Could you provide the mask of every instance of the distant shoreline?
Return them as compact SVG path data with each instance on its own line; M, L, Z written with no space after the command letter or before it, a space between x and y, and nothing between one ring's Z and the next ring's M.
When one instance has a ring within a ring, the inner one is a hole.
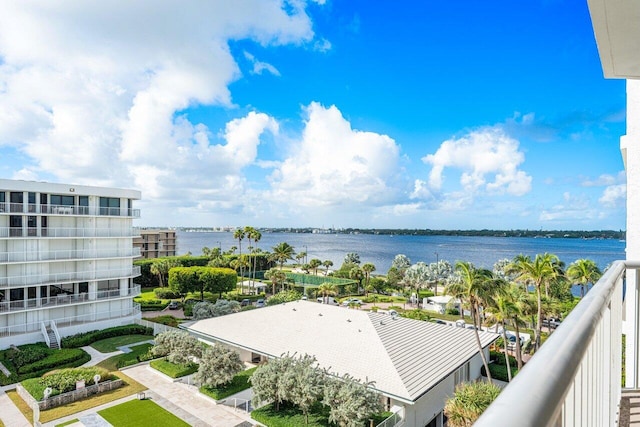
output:
M454 236L475 237L513 237L536 238L558 238L581 239L609 239L626 240L626 231L602 230L585 231L581 230L443 230L421 229L365 229L355 228L333 229L303 228L266 228L256 228L264 233L299 233L322 234L356 234L389 235ZM203 227L175 227L174 229L186 232L232 232L236 229L232 227L217 228Z

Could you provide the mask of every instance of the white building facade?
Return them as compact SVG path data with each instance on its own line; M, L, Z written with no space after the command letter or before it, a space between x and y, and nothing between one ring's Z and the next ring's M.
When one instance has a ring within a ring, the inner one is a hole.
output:
M140 316L139 307L133 303L133 297L140 293L140 288L132 282L140 274L139 268L132 265L133 258L140 256L139 249L133 249L133 239L136 235L132 220L139 217L139 210L133 208L133 200L140 200L140 191L131 190L0 179L0 350L12 345L43 341L53 347L59 344L60 338L82 332L131 323Z

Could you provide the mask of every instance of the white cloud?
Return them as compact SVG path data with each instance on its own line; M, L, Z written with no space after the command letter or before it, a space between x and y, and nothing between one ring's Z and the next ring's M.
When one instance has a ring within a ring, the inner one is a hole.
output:
M315 102L306 107L307 119L301 140L293 144L290 154L274 172L271 176L274 198L294 201L298 206L359 205L379 206L388 202L396 193L391 186L399 171L398 161L400 148L393 139L385 135L352 129L350 124L335 106L327 108Z
M259 61L251 54L245 51L244 54L245 58L250 61L253 65L252 74L256 74L261 75L263 71L267 71L272 74L276 76L280 76L280 72L272 65L268 63Z
M480 191L496 194L501 194L505 193L516 196L522 196L530 191L532 178L526 172L519 170L519 166L524 162L524 154L519 149L518 141L510 137L499 127L479 129L460 138L444 141L436 152L423 157L422 161L433 166L429 176L429 184L432 190L441 190L444 180L444 172L446 168L453 168L461 170L460 183L466 192L473 193Z
M332 46L331 42L329 40L322 38L324 39L317 40L314 44L314 50L322 52L326 52L330 50L331 50Z
M433 193L429 190L427 182L419 179L416 179L414 183L414 189L410 195L410 199L429 199L433 197Z
M627 192L626 184L619 184L617 185L613 185L606 187L599 201L604 207L611 208L623 208L626 204L626 190Z
M253 113L230 123L219 141L213 140L207 128L191 121L182 111L197 105L215 105L234 107L228 85L242 75L229 49L228 40L251 39L265 46L313 42L314 33L303 2L292 2L285 6L278 0L243 0L238 2L116 1L95 3L59 2L55 4L34 2L4 2L0 6L0 146L9 146L28 156L31 162L20 172L21 176L54 176L63 181L142 188L146 197L172 194L189 185L209 187L201 192L211 197L227 197L230 192L243 187L242 168L255 161L257 144L263 131L277 132L277 124L269 116ZM268 64L256 62L258 71L278 72ZM217 189L221 183L229 188Z
M620 171L617 175L605 174L601 175L595 179L587 178L581 183L582 186L587 187L594 187L609 186L626 182L626 175L625 171Z

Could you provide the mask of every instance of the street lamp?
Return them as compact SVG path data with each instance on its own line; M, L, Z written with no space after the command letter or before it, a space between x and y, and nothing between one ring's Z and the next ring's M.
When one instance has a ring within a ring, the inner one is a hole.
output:
M434 252L436 256L436 273L435 286L435 290L434 295L437 296L437 292L439 273L439 263L438 252Z

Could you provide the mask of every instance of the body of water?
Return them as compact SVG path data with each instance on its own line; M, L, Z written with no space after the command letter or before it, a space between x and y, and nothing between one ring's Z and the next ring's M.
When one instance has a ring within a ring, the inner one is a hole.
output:
M548 252L556 255L568 265L577 259L584 258L593 260L602 270L613 261L625 258L625 242L612 239L524 238L512 237L423 236L405 235L333 234L291 233L270 233L264 232L256 247L269 252L277 243L286 242L293 246L296 252L306 251L308 255L307 259L331 260L334 264L333 268L339 268L343 261L346 253L353 252L358 253L362 264L370 262L376 266L376 273L385 274L388 270L394 257L398 254L405 254L413 263L420 262L431 263L440 260L446 260L453 264L459 260L471 262L478 267L491 268L496 261L505 258L511 259L518 254L529 255L534 258L536 254ZM233 233L182 232L177 231L177 254L184 254L190 252L194 255L200 255L203 247L221 247L224 252L232 246L238 247L238 240L233 238ZM243 253L246 253L248 242L245 238L242 242Z

